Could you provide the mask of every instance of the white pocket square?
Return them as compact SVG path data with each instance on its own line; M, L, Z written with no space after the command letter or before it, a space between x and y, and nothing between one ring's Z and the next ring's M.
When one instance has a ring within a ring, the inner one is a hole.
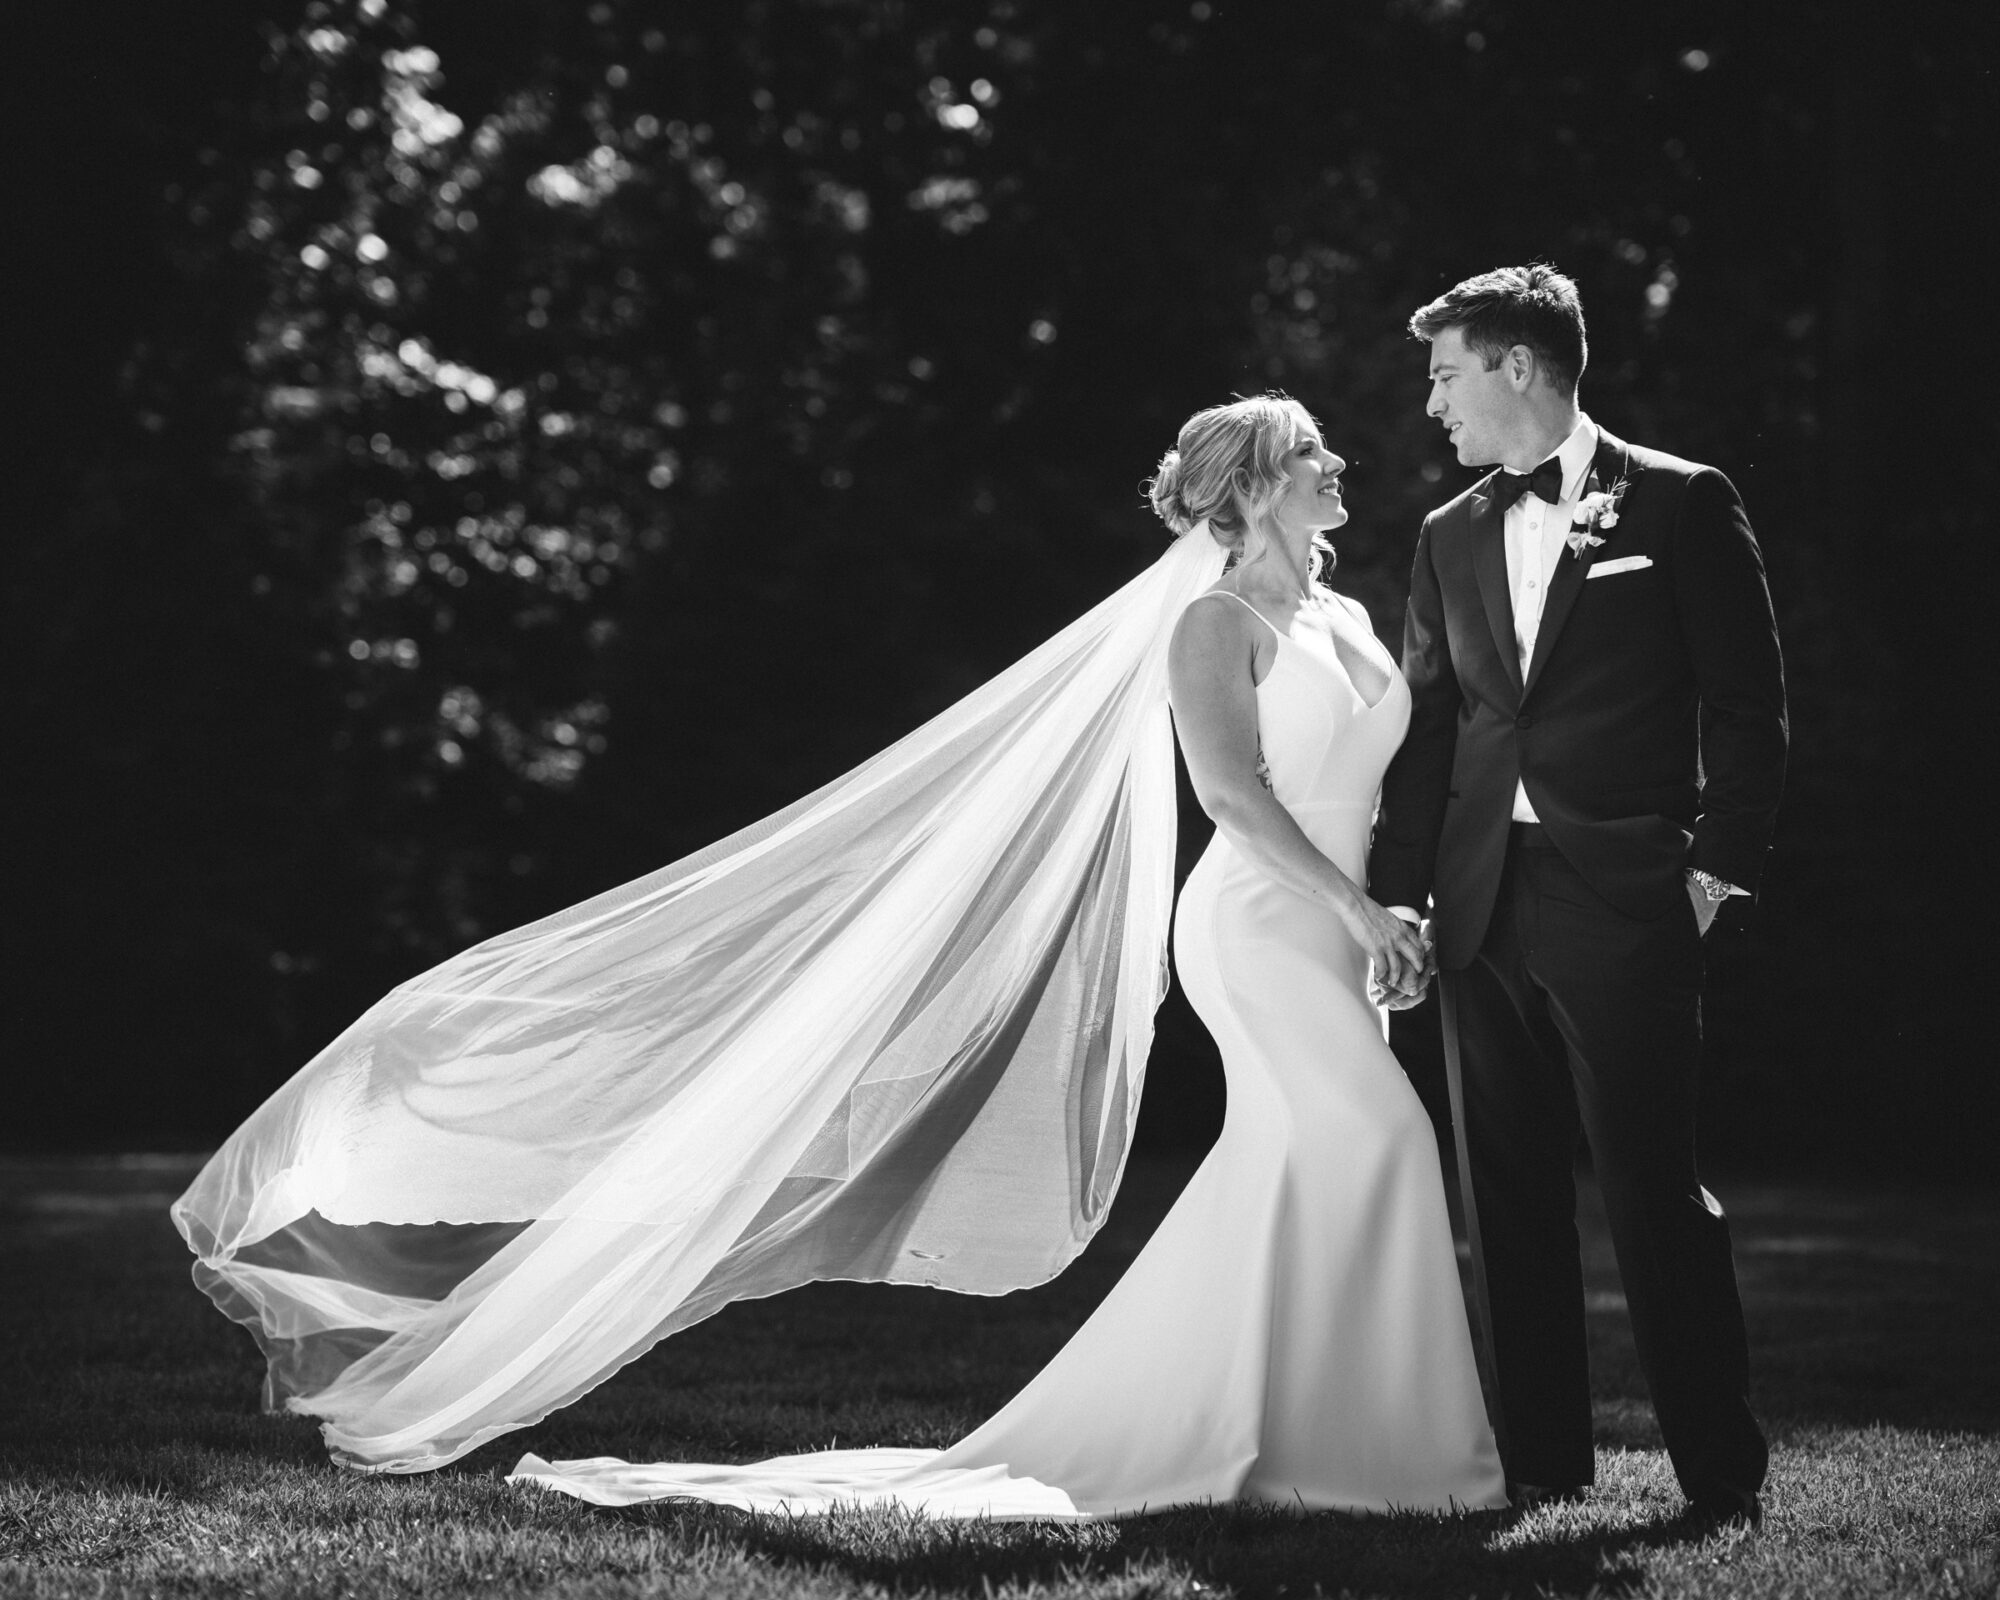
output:
M1638 570L1650 567L1653 563L1649 556L1638 555L1595 562L1587 571L1586 578L1591 579L1622 572Z

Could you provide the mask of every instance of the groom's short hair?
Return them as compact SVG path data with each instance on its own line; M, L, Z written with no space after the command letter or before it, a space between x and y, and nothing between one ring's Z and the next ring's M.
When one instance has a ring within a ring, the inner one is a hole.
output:
M1409 326L1414 337L1429 342L1448 329L1460 328L1466 347L1477 353L1490 372L1516 344L1531 349L1559 391L1573 396L1587 361L1587 341L1579 293L1573 280L1545 263L1497 269L1463 281L1413 314Z

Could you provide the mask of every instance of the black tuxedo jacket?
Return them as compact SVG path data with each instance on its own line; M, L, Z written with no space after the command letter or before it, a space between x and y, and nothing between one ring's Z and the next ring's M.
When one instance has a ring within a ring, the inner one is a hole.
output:
M1615 528L1598 528L1603 544L1559 557L1525 681L1515 643L1501 511L1492 498L1492 475L1425 519L1414 559L1402 662L1414 703L1408 736L1387 772L1369 867L1369 894L1381 904L1433 908L1441 967L1469 966L1489 926L1504 861L1517 778L1556 846L1604 901L1632 918L1655 919L1686 899L1684 868L1696 866L1755 893L1782 786L1788 738L1781 656L1760 553L1736 490L1720 471L1619 441L1600 429L1594 468L1600 487L1625 483ZM1641 556L1647 564L1590 573Z

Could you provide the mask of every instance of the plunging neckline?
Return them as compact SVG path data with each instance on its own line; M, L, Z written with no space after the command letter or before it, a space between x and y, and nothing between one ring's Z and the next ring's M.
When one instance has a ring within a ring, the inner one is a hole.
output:
M1391 695L1397 674L1392 670L1387 672L1383 691L1374 702L1368 701L1362 693L1338 651L1333 649L1333 661L1347 684L1350 692L1365 714L1379 708ZM1296 649L1304 649L1300 642L1271 626L1277 640ZM1271 677L1271 672L1267 672L1264 678L1253 687L1261 690ZM1274 657L1272 671L1276 671L1277 661Z

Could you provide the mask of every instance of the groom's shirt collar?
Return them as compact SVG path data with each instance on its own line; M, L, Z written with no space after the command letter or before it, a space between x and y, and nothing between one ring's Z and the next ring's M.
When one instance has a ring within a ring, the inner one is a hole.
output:
M1562 496L1565 503L1574 501L1580 496L1598 445L1598 429L1587 414L1580 413L1577 425L1554 454L1563 467Z

